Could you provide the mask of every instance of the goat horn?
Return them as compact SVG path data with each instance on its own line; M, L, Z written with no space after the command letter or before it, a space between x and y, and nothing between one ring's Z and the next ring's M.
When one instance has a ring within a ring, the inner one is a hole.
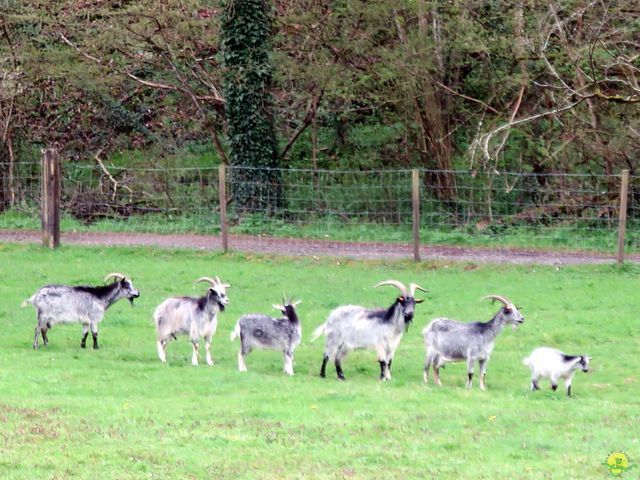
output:
M417 284L413 283L411 283L410 286L410 296L413 297L415 296L415 292L417 288L418 289L424 292L429 292L429 290L423 288Z
M201 282L207 282L211 284L213 286L217 285L216 281L208 277L202 277L200 278L194 282L194 285Z
M114 272L107 275L104 280L105 282L109 280L111 278L115 278L117 282L118 281L126 278L126 276L116 272Z
M282 305L277 304L273 304L272 307L277 310L281 310L279 311L285 310L284 306Z
M394 286L400 290L403 295L403 296L407 296L407 293L405 285L404 286L401 282L394 280L387 280L374 285L374 288L376 288L383 285L389 285Z
M490 299L500 301L504 306L508 308L512 308L513 306L512 302L505 297L497 295L489 295L484 297L480 300Z

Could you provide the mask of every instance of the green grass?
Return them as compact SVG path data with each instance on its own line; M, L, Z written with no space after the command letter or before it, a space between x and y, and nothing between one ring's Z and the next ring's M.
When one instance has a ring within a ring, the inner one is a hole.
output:
M3 329L0 338L0 479L49 478L232 478L422 478L607 478L608 470L601 464L612 451L622 450L640 464L638 351L640 347L638 267L589 266L568 268L360 262L214 254L203 252L116 248L110 249L67 247L52 252L34 246L0 244L0 323ZM418 283L431 290L397 352L391 383L378 382L379 368L372 351L354 352L343 362L348 381L318 378L323 342L309 343L310 332L338 304L355 303L372 306L388 304L396 293L389 287L373 290L372 283L389 278ZM423 345L419 330L433 317L441 315L468 320L488 320L498 307L477 300L489 293L504 294L523 307L526 323L516 331L505 330L498 340L488 370L488 391L465 390L465 365L452 363L443 372L444 389L422 384ZM101 351L80 350L80 325L57 326L49 333L50 345L33 352L34 310L18 305L46 282L97 283L111 270L129 273L142 294L133 309L124 301L113 306L100 326ZM217 275L231 283L229 308L221 316L213 347L216 366L190 366L190 346L184 338L169 345L167 366L157 360L151 316L154 307L168 295L198 293L203 287L192 288L193 280L203 275ZM295 376L290 379L281 373L281 356L274 352L254 352L248 358L249 373L241 374L236 370L236 345L227 338L241 312L268 312L284 291L304 300L299 309L303 324L303 341L296 353ZM590 353L594 372L575 375L573 399L547 388L534 394L529 391L528 371L521 363L522 358L538 345L554 345L570 353ZM633 470L623 477L636 478Z
M457 228L443 228L427 224L421 226L421 240L423 244L442 245L504 247L596 251L614 253L617 247L617 231L614 225L610 229L569 226L560 227L528 227L518 226L479 230L472 226ZM408 243L412 241L411 225L380 224L359 222L354 224L331 216L317 218L312 222L290 222L274 218L267 221L261 216L245 216L241 221L232 220L229 230L231 234L332 240L337 241ZM168 234L193 233L218 235L220 231L218 216L204 210L188 215L174 215L152 214L119 219L107 218L88 224L64 214L61 219L61 232L119 232ZM0 214L0 229L40 229L39 212L34 209L30 214L16 211L8 211ZM629 223L626 235L626 251L631 252L640 251L640 227L634 223Z

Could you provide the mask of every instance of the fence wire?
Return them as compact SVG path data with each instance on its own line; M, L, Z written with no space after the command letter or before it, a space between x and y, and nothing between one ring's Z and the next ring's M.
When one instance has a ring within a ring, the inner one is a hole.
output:
M502 246L568 248L614 252L617 240L621 175L541 174L506 172L492 174L464 171L424 170L420 170L420 236L423 244L498 245ZM272 242L274 238L300 238L308 241L341 242L345 241L410 243L412 239L412 170L338 171L303 169L277 169L278 183L260 184L260 176L236 167L225 167L229 233ZM62 162L62 230L131 232L220 234L219 176L217 167L129 168L95 164L91 165ZM39 228L41 167L39 161L13 164L10 176L7 164L0 164L0 228ZM627 250L640 250L640 177L631 177L628 196ZM267 197L259 201L241 201L241 195L253 187Z

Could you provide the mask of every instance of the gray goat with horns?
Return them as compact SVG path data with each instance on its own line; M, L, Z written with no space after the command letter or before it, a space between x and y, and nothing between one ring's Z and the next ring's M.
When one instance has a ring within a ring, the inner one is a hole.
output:
M38 349L39 334L41 335L44 345L48 344L47 331L59 323L82 323L83 333L80 347L85 348L89 329L93 334L93 349L98 349L98 323L102 320L107 309L119 299L126 298L133 304L133 299L139 297L139 294L128 277L119 273L109 273L104 281L114 278L115 282L102 286L82 286L48 285L43 287L31 297L23 302L23 307L30 303L36 308L38 324L35 329L33 348Z
M416 303L420 303L424 300L416 300L414 296L417 289L427 292L429 291L412 282L408 292L405 285L395 280L388 280L376 284L374 288L385 285L396 287L401 294L388 309L368 309L362 306L348 305L336 308L329 315L327 321L316 329L313 334L312 342L324 333L326 337L325 350L320 374L322 378L326 376L326 366L329 360L334 360L337 376L341 381L345 379L341 364L342 359L351 351L357 349L372 349L376 351L381 370L380 379L384 381L391 379L391 365L397 348L404 333L413 319Z
M512 325L514 329L524 322L524 318L512 302L505 297L496 295L490 295L483 298L501 302L503 306L490 321L465 323L445 318L438 318L429 323L422 331L426 350L426 359L424 369L424 381L428 383L429 369L432 364L436 385L442 386L439 375L439 369L447 362L467 361L467 378L466 388L471 388L475 361L479 361L480 387L484 391L487 363L494 347L495 340L506 324Z
M302 302L289 300L288 302L283 295L283 304L273 304L273 308L282 312L285 317L277 319L263 314L251 314L243 315L238 321L230 336L231 341L240 336L241 347L238 353L238 368L242 373L247 371L245 357L255 348L278 350L283 351L284 363L284 372L289 375L293 375L293 368L294 350L300 344L301 336L301 325L295 307Z
M213 365L210 349L212 336L217 332L217 313L224 310L229 301L225 291L232 285L222 283L216 275L215 280L208 277L200 277L195 283L205 282L211 284L206 293L203 297L191 297L185 296L168 298L157 307L154 313L154 318L157 334L157 349L160 360L166 363L166 350L168 342L172 339L176 339L178 335L188 335L193 347L192 364L198 366L199 348L199 338L203 336L205 340L206 360L208 365Z

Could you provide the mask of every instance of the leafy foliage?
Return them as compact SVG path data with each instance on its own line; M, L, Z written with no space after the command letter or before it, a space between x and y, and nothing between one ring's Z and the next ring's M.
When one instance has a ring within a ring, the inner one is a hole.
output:
M240 179L256 186L255 199L268 195L282 203L278 178L272 178L264 168L276 165L320 169L368 169L417 167L482 171L489 183L495 173L504 170L540 173L571 173L616 174L623 168L637 170L640 146L637 26L640 10L629 2L525 2L414 0L391 2L385 0L320 2L305 0L251 1L189 0L101 2L35 0L30 2L4 1L0 21L8 33L0 35L0 73L3 79L0 118L9 120L0 143L0 206L11 204L10 148L19 161L46 145L57 145L65 158L82 163L91 162L96 152L110 153L145 150L160 158L188 150L191 145L213 145L214 161L256 166L262 177ZM425 179L442 200L455 204L462 188L452 175L442 174ZM253 194L234 191L238 206Z

